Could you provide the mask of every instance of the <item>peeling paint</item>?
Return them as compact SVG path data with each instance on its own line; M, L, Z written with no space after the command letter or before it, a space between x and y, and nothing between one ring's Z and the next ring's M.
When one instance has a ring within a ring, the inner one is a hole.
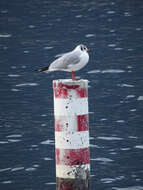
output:
M90 163L89 139L88 112L88 81L86 80L73 81L69 79L70 80L59 80L53 81L54 95L54 104L55 126L55 131L56 165L56 173L57 185L56 190L89 190Z

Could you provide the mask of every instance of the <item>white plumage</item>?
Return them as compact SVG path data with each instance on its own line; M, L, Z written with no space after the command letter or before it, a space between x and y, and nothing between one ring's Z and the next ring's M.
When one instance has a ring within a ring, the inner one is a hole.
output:
M44 72L59 71L63 71L72 72L72 79L75 80L76 80L75 75L75 71L77 71L81 69L87 64L89 60L89 56L88 53L90 50L84 45L81 44L77 46L73 51L59 55L59 58L58 58L54 61L47 67L41 68L43 69L38 69L39 72Z

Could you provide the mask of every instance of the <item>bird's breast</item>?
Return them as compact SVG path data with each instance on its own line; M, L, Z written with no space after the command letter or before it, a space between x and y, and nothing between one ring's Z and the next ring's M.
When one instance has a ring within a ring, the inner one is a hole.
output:
M89 55L86 53L85 53L81 55L79 63L77 63L77 64L73 66L72 70L75 71L77 71L81 69L88 63L89 59Z

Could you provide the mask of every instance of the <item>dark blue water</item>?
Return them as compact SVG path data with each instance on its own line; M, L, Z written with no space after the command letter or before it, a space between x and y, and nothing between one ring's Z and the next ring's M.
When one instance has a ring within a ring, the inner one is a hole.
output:
M77 44L82 43L92 50L89 63L85 68L77 72L77 75L90 81L89 96L90 126L91 174L91 190L143 190L143 0L92 0L88 1L84 0L73 1L31 0L1 0L0 3L0 116L0 190L55 190L54 130L53 111L52 80L62 78L71 78L70 73L62 72L57 72L49 74L37 74L34 70L40 67L46 66L53 61L55 55L72 50Z

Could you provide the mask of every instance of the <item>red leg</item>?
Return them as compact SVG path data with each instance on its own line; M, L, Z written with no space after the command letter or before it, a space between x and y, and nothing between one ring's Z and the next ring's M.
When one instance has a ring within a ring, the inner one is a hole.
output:
M77 78L75 78L75 71L72 71L72 80L81 80Z
M75 73L76 72L72 71L72 80L80 80L76 78L75 77Z
M75 80L75 73L76 72L72 71L72 80Z

